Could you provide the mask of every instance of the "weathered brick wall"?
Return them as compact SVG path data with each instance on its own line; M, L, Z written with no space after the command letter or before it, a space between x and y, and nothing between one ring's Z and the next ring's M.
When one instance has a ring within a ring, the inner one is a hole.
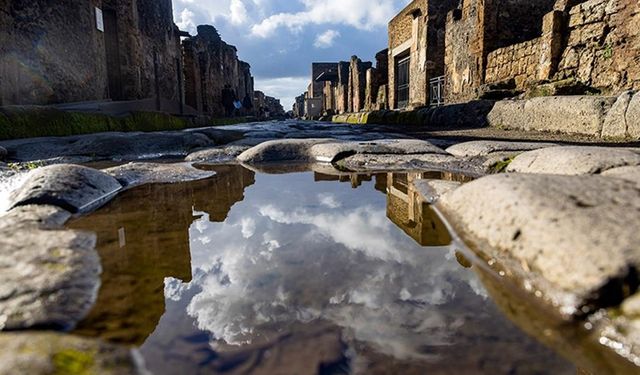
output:
M410 74L410 102L424 103L426 94L424 88L426 87L425 78L426 58L427 54L426 47L426 24L428 0L414 0L389 22L389 36L388 78L389 86L389 103L392 109L398 107L396 95L396 68L398 60L408 55L411 57Z
M493 51L488 55L485 82L492 83L502 82L514 79L518 88L524 87L527 83L532 82L537 80L537 75L540 58L540 37L526 42L513 45Z
M180 100L179 78L181 53L179 38L173 20L171 0L80 0L63 2L3 0L0 11L0 104L46 104L93 100L110 98L116 100L133 100L153 97L157 94L164 99ZM105 32L99 31L96 26L96 7L103 11Z
M104 36L96 27L94 7L102 5L100 0L64 1L32 0L28 1L12 0L0 0L0 105L25 104L44 104L102 99L107 97L107 76L105 58Z
M350 63L349 73L348 96L348 112L358 112L364 110L365 106L366 90L366 71L372 67L372 62L363 62L356 56L352 56Z
M448 13L445 42L445 101L449 103L456 103L468 101L474 99L476 95L475 90L483 83L484 55L484 7L475 0L465 0L461 9L457 9Z
M159 87L159 94L162 98L179 102L181 92L179 88L179 82L178 75L181 74L181 45L178 30L173 21L172 0L136 0L137 12L133 14L138 17L137 28L122 29L127 33L122 33L124 38L138 34L141 43L138 51L141 58L141 63L127 65L133 78L130 82L135 82L135 76L138 75L140 84L140 92L127 95L125 99L156 97L156 83ZM119 1L127 5L130 1ZM158 78L155 74L157 65Z
M185 60L185 71L186 103L196 108L200 108L204 112L214 116L221 116L225 113L222 103L222 91L227 84L234 90L238 100L243 100L246 94L253 98L253 79L250 74L250 66L238 59L236 47L224 43L214 26L204 25L198 27L198 34L183 41ZM188 89L199 86L200 91Z
M445 64L446 86L445 91L446 101L452 103L464 102L476 98L478 88L485 83L485 74L491 62L491 80L497 76L517 78L520 83L525 82L531 73L533 79L539 75L529 62L533 58L515 57L518 61L514 67L513 63L503 68L495 59L505 62L505 57L500 57L503 51L508 55L523 45L494 53L492 62L489 53L513 45L535 40L543 34L543 17L554 9L555 0L464 0L461 8L448 14L445 42ZM532 45L515 54L533 53L537 49L541 54L543 48ZM552 48L546 44L544 48Z
M564 52L559 66L558 79L573 77L590 86L600 89L605 93L613 93L627 89L640 89L640 3L636 0L590 0L572 8L569 14L567 47Z

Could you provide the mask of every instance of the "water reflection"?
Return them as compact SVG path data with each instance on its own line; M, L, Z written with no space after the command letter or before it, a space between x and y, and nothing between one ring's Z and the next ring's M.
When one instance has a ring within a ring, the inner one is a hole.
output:
M255 182L254 174L241 168L224 166L217 169L218 174L211 179L198 182L139 187L131 194L123 194L110 204L92 215L70 224L72 228L92 230L98 233L98 248L103 265L102 284L96 305L77 329L79 334L101 337L116 342L141 345L155 328L165 309L164 286L165 277L172 276L189 282L192 276L188 228L194 220L194 210L209 212L208 216L211 220L224 221L229 210L237 202L243 200L243 190Z
M457 264L455 252L447 245L451 240L441 224L409 187L411 179L432 176L392 174L337 176L303 173L276 176L260 175L255 176L238 166L228 166L212 179L191 184L147 187L132 191L95 215L76 222L75 227L98 229L105 270L98 305L80 328L81 333L139 345L151 371L158 374L191 373L312 374L369 373L435 374L493 373L572 373L571 366L519 331L497 311L475 274ZM119 248L122 227L126 238L125 250Z

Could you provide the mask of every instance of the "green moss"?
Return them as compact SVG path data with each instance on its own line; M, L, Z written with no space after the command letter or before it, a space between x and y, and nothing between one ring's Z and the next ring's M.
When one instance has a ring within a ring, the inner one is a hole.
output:
M102 132L117 131L127 132L132 131L149 131L180 130L189 127L190 123L184 120L164 113L148 112L135 112L123 118L119 118L98 114L75 112L66 112L51 108L37 107L17 107L4 109L0 114L0 140L53 136L65 136L87 134Z
M495 173L501 173L505 172L508 166L514 161L515 157L510 157L510 158L498 162L494 164L491 168L494 174Z
M54 375L86 375L91 374L91 369L94 363L94 353L87 352L71 349L65 349L53 355L53 363L55 368Z

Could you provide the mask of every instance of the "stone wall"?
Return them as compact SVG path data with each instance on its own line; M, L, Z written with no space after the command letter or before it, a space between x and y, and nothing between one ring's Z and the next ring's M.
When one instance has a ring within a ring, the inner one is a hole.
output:
M389 59L388 80L390 107L398 108L396 74L398 61L410 56L409 77L409 107L419 107L429 104L429 92L428 87L430 79L444 74L445 64L445 30L447 13L458 5L459 0L444 0L440 1L430 0L414 0L389 23Z
M640 89L640 26L640 3L635 0L591 0L570 8L566 46L559 66L558 79L573 77L585 84L599 89L604 93L615 93L627 89Z
M364 110L366 99L366 71L372 67L372 62L363 62L356 56L352 56L350 63L348 87L348 105L347 112L358 112Z
M108 96L107 75L105 60L104 34L96 28L95 7L101 6L101 1L93 0L66 2L54 2L43 0L20 1L16 0L0 0L0 105L25 104L43 104L103 99Z
M411 86L409 90L409 103L426 103L427 85L425 74L427 52L426 47L426 20L428 0L414 0L389 22L389 65L388 70L389 104L391 108L398 108L397 88L398 84L396 78L398 61L410 57L409 82Z
M447 19L445 43L446 47L445 56L446 96L445 100L450 103L469 101L477 97L477 89L486 82L485 72L489 66L489 53L512 45L532 41L542 36L546 31L542 24L546 15L554 10L555 0L532 1L528 0L464 0L461 7L450 12ZM536 79L538 70L528 66L524 67L526 59L517 57L518 62L515 69L511 66L498 69L499 63L495 61L503 52L510 56L512 49L515 54L534 53L537 48L539 55L549 53L547 49L557 47L540 41L541 47L527 46L520 51L516 52L521 46L497 52L493 56L491 78L499 76L518 79L520 83L526 82L526 74L520 71L531 72ZM549 23L549 27L558 27L553 18Z
M198 34L183 41L185 68L186 103L199 110L213 116L224 116L225 112L222 102L222 91L228 84L234 92L237 99L241 101L248 95L249 99L253 102L253 77L251 77L249 64L238 60L236 47L224 43L214 26L204 25L197 28Z
M316 78L320 76L323 73L335 71L337 68L337 63L319 62L313 62L312 65L312 73L311 75L312 89L309 93L310 97L315 98L321 98L323 93L324 83L322 82L316 82Z
M540 37L526 42L509 46L504 48L498 49L488 54L485 82L490 83L502 82L514 79L518 87L522 87L528 82L537 77L540 54Z
M388 80L388 50L386 49L376 54L376 67L368 69L366 73L365 100L365 110L370 111L374 110L387 109L388 105L386 101L386 91ZM384 95L379 95L380 89L385 90Z
M164 99L178 101L182 98L179 82L181 56L178 31L173 21L171 0L81 0L65 2L3 0L0 14L0 105L19 104L48 104L107 99L122 100L133 100L158 96ZM101 10L104 31L98 30L97 9Z

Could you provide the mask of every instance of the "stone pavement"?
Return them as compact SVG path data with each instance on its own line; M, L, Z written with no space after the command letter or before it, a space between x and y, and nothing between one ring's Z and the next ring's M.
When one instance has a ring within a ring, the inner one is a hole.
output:
M92 303L92 290L98 286L100 269L91 234L65 230L63 225L72 214L85 214L126 189L143 184L205 179L213 174L192 167L205 164L240 163L253 170L271 172L295 169L332 173L431 170L453 172L476 178L468 183L420 180L413 184L453 230L459 245L477 257L480 267L516 284L519 289L569 322L587 322L607 350L640 368L640 179L640 149L632 147L601 147L590 145L568 145L550 139L524 140L476 140L462 143L454 137L419 139L392 128L289 121L145 134L113 134L1 142L11 163L1 169L4 181L20 177L27 181L9 195L9 207L16 207L0 217L0 231L4 232L2 250L12 253L1 257L0 328L72 327L83 318ZM72 164L115 160L116 166L101 171ZM149 163L137 159L170 156L173 162ZM65 304L47 302L52 292ZM16 272L15 261L22 263L24 272Z

